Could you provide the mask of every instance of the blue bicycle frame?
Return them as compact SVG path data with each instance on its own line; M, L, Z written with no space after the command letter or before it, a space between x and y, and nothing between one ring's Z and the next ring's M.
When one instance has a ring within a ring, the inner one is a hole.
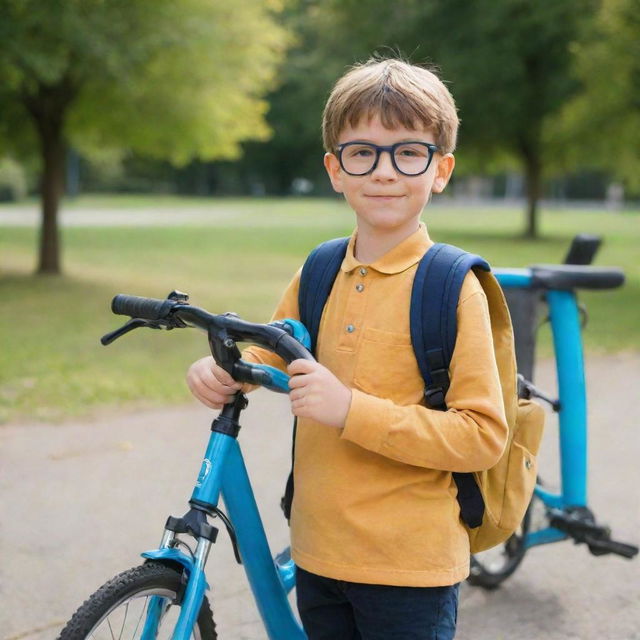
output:
M564 509L568 507L587 507L587 432L586 391L579 310L575 293L570 290L546 290L545 295L549 310L558 383L561 480L561 494L549 493L539 485L535 487L535 495L549 508ZM495 269L494 273L503 289L529 289L534 288L531 269ZM548 527L541 530L527 533L524 543L526 548L567 539L567 534L553 527Z
M295 567L286 550L275 561L272 557L239 445L234 437L222 433L212 432L198 480L191 499L215 508L221 494L228 514L236 532L238 549L256 602L269 638L305 639L306 635L294 616L286 595L295 585ZM176 640L186 640L190 635L198 616L204 592L207 587L204 572L204 566L211 543L204 538L200 538L193 558L172 547L173 533L166 531L160 548L142 554L145 558L180 562L188 572L189 579L182 603L180 615L172 637ZM148 636L142 635L143 640L154 637L153 632L159 621L159 611L150 611L147 615Z
M234 410L228 405L214 422L203 462L190 501L191 506L210 514L216 513L219 499L222 495L235 537L235 543L269 639L303 640L307 637L292 611L287 596L295 585L295 567L288 548L273 559L237 438L239 427L237 420L241 411L246 405L239 393ZM204 569L212 542L210 538L199 536L195 552L192 557L174 547L176 532L167 526L159 548L141 554L148 559L181 564L189 576L181 607L180 614L172 635L172 640L188 640L198 617L207 585ZM141 640L155 640L163 613L168 602L160 596L154 596L150 599ZM261 384L275 391L287 393L289 376L277 369L264 365L252 365L266 375ZM294 338L307 347L310 343L309 333L299 321L287 319L282 322L288 325ZM223 428L215 427L222 417Z

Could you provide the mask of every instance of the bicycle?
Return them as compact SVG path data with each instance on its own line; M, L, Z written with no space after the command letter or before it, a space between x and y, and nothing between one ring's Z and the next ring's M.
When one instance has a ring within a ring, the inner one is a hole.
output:
M240 429L239 416L248 404L245 394L237 393L214 420L204 459L189 503L190 509L183 517L168 517L159 548L142 553L146 563L120 574L98 589L76 612L59 635L60 640L79 640L83 638L159 638L211 640L217 637L213 616L205 592L208 588L204 571L211 545L216 541L219 530L208 522L209 517L218 517L229 533L237 562L243 565L269 638L300 640L307 638L291 609L287 596L295 584L295 568L288 549L272 558L237 438ZM279 370L265 365L250 364L241 360L237 342L251 342L272 350L288 362L301 358L313 359L308 349L309 336L302 324L291 319L266 325L249 323L232 314L215 315L188 304L188 295L175 291L164 300L118 295L112 301L113 313L132 316L126 324L102 338L102 344L109 344L132 330L143 327L172 329L190 326L206 330L213 356L236 380L262 386L277 392L288 393L288 376ZM186 533L196 541L195 550L181 538ZM229 516L217 507L221 495Z
M132 638L215 639L217 635L211 609L205 593L208 587L204 571L210 549L219 531L207 521L209 517L218 517L228 531L237 561L243 565L269 639L297 640L306 637L288 602L287 595L295 585L295 567L288 548L272 557L237 439L240 414L248 404L245 396L239 392L214 420L204 459L185 516L168 518L159 548L144 552L145 564L121 573L95 592L77 611L58 637L62 640L80 640L84 638ZM584 376L571 374L583 370L579 309L574 288L609 288L620 285L625 277L619 270L567 265L556 265L515 270L495 270L510 300L518 342L518 361L520 369L532 368L530 341L526 335L531 323L531 308L543 290L550 309L559 381L559 400L553 400L523 378L521 392L551 402L560 414L561 452L573 451L571 456L562 455L562 494L554 495L537 486L532 504L544 503L549 526L540 531L530 531L531 506L520 530L498 549L499 565L482 554L473 557L469 583L492 589L513 573L530 547L571 538L586 543L594 554L614 553L633 558L638 548L612 541L608 529L597 524L586 504L586 425ZM308 332L301 323L291 319L266 325L249 323L232 314L215 315L188 304L188 296L174 290L165 301L119 294L111 304L115 314L132 316L125 325L101 338L104 345L139 327L174 329L194 326L207 332L211 351L216 361L238 381L261 385L280 393L288 393L288 376L276 368L242 362L236 342L251 342L272 350L288 362L298 358L310 359ZM187 534L196 541L194 550L180 536ZM525 292L524 303L509 293ZM222 495L228 515L217 506ZM578 254L587 245L577 242Z
M559 416L561 491L557 493L549 492L539 480L521 526L504 544L472 557L469 584L491 590L497 587L516 571L528 550L536 546L569 540L586 545L592 554L598 556L612 553L631 559L638 553L638 546L612 541L610 528L597 523L587 501L587 401L581 331L586 322L586 309L578 303L576 289L601 290L616 288L624 283L624 274L620 269L590 266L601 243L601 238L580 233L574 239L563 265L541 265L523 269L494 269L495 274L505 293L513 320L521 395L540 399L549 404ZM541 302L548 307L548 320L551 326L558 384L558 397L554 398L535 387L532 382L535 345L537 307ZM534 519L542 521L542 526L534 527Z

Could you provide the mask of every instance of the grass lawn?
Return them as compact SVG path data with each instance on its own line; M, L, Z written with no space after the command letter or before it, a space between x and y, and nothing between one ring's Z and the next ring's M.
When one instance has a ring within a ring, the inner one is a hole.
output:
M353 223L349 210L338 200L285 199L204 199L102 196L81 198L65 206L65 211L85 210L98 218L90 224L63 228L64 277L33 277L37 229L30 227L0 226L0 289L4 306L0 318L0 422L31 420L54 421L112 407L146 407L185 401L189 397L183 379L188 364L208 350L204 336L193 331L167 332L137 331L106 349L99 344L99 337L121 322L109 312L110 298L119 292L163 298L173 287L188 292L193 303L218 312L233 310L249 320L267 321L280 293L309 250L324 239L350 233ZM456 208L440 205L431 207L425 216L434 239L460 245L485 257L495 266L524 266L534 263L562 261L571 237L579 231L604 235L605 242L596 264L623 266L628 284L621 290L580 294L590 311L590 323L584 335L588 351L640 350L640 324L637 319L640 300L640 216L638 212L544 211L541 218L541 240L527 241L517 237L523 225L522 211L509 209ZM155 212L185 212L185 224L156 226L114 225L100 226L98 215L113 212L133 216L140 212L151 216ZM3 205L0 212L21 211L24 207ZM548 352L548 339L543 337L542 350Z

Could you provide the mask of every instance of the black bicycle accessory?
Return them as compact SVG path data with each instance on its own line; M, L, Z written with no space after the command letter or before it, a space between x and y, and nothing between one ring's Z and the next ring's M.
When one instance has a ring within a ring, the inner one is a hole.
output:
M638 547L633 545L612 540L610 528L604 525L598 525L593 514L587 507L571 507L563 509L549 509L549 520L551 526L564 532L577 543L585 543L593 555L599 556L611 553L630 559L638 554Z
M208 540L212 543L215 543L218 535L218 529L207 523L207 513L201 509L195 508L191 508L184 516L180 517L169 516L165 525L166 529L178 534L185 533L197 538L202 537Z
M143 327L158 329L162 328L171 329L187 326L177 318L171 316L171 312L178 304L186 304L188 300L188 294L174 290L163 300L120 294L116 295L112 300L111 309L114 314L132 316L130 320L121 327L107 334L101 338L101 343L106 346L132 330Z
M281 392L289 391L286 382L274 379L275 372L269 372L266 367L242 361L237 343L242 342L252 343L271 350L289 363L297 359L313 359L312 355L291 333L291 329L278 323L268 325L245 322L234 313L218 315L212 314L203 309L188 304L188 294L175 290L165 300L120 294L114 297L111 307L113 312L119 315L128 315L132 318L121 327L102 337L101 342L105 346L132 330L141 327L170 330L175 328L194 327L207 331L211 352L217 363L237 381L266 387Z
M111 308L113 313L119 315L125 315L150 321L155 321L162 320L168 317L170 310L181 302L169 297L164 300L119 294L113 298Z
M517 377L518 391L518 397L524 399L538 398L544 401L550 405L555 413L559 413L561 409L561 405L559 399L554 399L536 387L532 382L528 380L522 375L518 373Z
M602 242L602 237L585 233L581 233L574 237L568 252L564 260L564 264L577 265L587 265L592 264L596 254L600 247Z
M195 501L190 501L191 507L189 511L182 517L169 516L164 528L177 534L187 534L195 538L203 537L212 543L216 542L219 530L208 523L207 516L215 517L219 517L225 526L231 542L235 558L238 564L242 564L242 560L240 554L237 541L237 537L233 526L226 514L218 508L210 505L204 505L200 504ZM186 545L190 552L193 553L188 545Z

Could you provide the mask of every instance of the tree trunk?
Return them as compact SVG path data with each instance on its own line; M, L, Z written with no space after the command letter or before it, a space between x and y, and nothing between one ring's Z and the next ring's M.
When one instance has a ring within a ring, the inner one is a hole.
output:
M41 189L42 220L39 243L39 257L37 273L42 274L61 274L61 263L60 236L58 226L58 213L60 200L63 193L64 183L65 147L61 129L57 131L51 131L41 139L43 163Z
M538 237L538 205L542 192L542 168L539 156L535 153L530 153L525 155L525 173L527 204L527 219L525 233L525 237L533 239Z
M57 274L61 273L60 244L58 226L58 212L60 200L64 189L65 163L65 153L64 124L67 109L78 91L68 76L63 76L58 83L51 85L39 84L35 90L23 92L23 102L33 119L40 143L42 164L41 191L42 220L39 243L39 256L37 274Z

